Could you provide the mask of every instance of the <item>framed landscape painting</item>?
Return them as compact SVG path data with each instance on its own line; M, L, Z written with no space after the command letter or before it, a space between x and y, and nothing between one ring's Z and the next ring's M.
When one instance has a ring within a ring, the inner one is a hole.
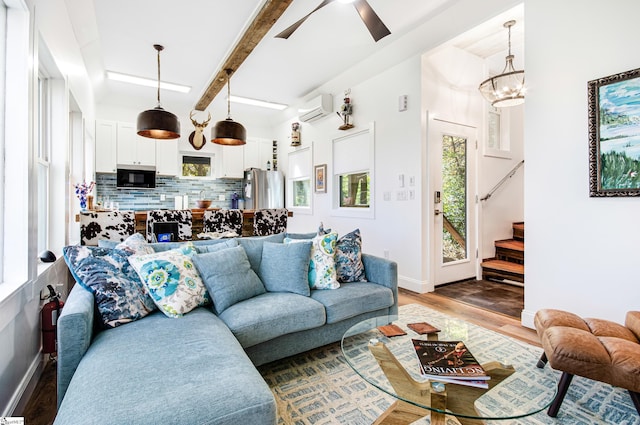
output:
M589 168L589 197L619 197L640 196L640 68L587 82L588 84Z

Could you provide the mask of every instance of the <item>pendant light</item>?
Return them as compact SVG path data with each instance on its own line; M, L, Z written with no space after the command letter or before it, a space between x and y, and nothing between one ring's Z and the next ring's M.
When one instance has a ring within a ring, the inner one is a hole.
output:
M157 51L157 64L158 72L157 105L155 108L144 111L139 114L137 118L137 134L141 136L156 139L175 139L180 137L180 124L176 115L163 109L160 102L160 52L165 48L157 44L153 46Z
M508 51L505 66L501 74L495 76L487 79L480 84L479 89L482 95L495 107L508 107L518 105L524 103L525 85L524 87L525 79L524 70L515 70L513 63L514 56L511 53L511 27L515 25L516 21L512 20L505 23L504 27L508 29L509 38Z
M233 72L233 69L226 69L227 79L228 96L227 97L228 115L225 120L217 122L213 129L211 138L214 143L222 145L242 145L246 144L246 129L239 123L232 120L230 113L230 77Z

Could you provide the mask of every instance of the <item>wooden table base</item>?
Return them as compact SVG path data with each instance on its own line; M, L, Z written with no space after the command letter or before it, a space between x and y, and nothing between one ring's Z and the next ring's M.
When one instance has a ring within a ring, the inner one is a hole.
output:
M456 384L445 384L445 390L441 392L433 391L430 381L420 382L416 381L383 343L377 341L369 344L369 348L397 394L401 399L392 404L378 419L374 424L387 425L403 425L410 424L423 417L431 415L431 425L448 425L455 424L470 425L483 424L482 420L456 417L441 412L448 410L459 414L473 416L477 415L474 405L476 399L511 375L514 371L513 366L505 366L497 362L491 362L482 365L486 372L490 377L488 390ZM418 405L434 408L441 411L429 410ZM417 405L409 403L414 401Z

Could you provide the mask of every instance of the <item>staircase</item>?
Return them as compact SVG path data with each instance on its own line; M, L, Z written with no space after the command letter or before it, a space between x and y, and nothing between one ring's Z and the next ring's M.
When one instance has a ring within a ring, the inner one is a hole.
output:
M524 222L513 223L512 229L513 239L501 240L495 242L495 257L486 259L481 263L482 269L482 278L485 280L509 280L524 283Z

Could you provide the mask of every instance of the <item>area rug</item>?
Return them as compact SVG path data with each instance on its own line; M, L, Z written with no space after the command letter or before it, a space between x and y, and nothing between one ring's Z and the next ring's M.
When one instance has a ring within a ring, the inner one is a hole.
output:
M331 425L336 424L359 425L370 425L393 403L394 398L380 391L366 382L354 372L343 357L339 342L259 367L260 372L274 393L278 408L278 425ZM626 391L609 385L575 377L565 398L557 418L551 418L543 411L523 419L503 421L491 421L492 424L524 424L528 425L555 424L609 424L640 425L640 419ZM416 304L400 306L402 314L418 314L428 317L446 319L447 315ZM488 343L505 337L484 328L469 324L475 338L485 338ZM540 348L513 340L517 343L510 346L522 351L523 356L537 358L542 352ZM501 389L499 396L502 400L520 401L521 395L516 391ZM420 425L430 424L429 418L414 422ZM555 372L556 378L560 376L560 372Z

